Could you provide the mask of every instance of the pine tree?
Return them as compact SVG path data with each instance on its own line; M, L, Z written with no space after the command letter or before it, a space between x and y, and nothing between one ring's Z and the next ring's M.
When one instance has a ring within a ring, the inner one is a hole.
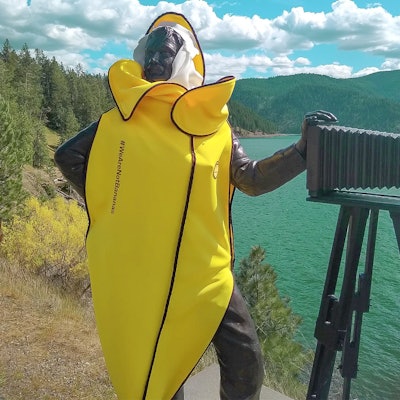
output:
M13 86L15 71L18 61L18 57L16 53L12 48L10 42L6 39L0 52L0 79L1 77L0 93L7 100L15 98L15 91Z
M301 317L293 313L289 303L289 298L281 297L276 285L277 275L272 266L263 262L265 258L265 251L259 246L254 246L248 257L240 262L239 269L236 275L236 281L248 306L250 313L255 324L263 352L265 363L267 383L275 388L292 396L299 391L305 390L305 371L309 368L311 361L311 353L304 350L302 345L295 340L295 335L301 322Z
M47 115L48 123L48 127L58 132L62 135L65 135L69 129L67 125L67 117L69 114L69 109L72 107L68 85L64 68L53 58L51 61L45 61L42 67L44 73L42 83L44 98L44 108L48 111Z
M41 68L34 58L31 57L27 44L24 45L18 55L18 63L15 70L14 83L14 89L16 92L17 102L21 108L31 116L35 118L40 118L42 111L43 93L41 85Z
M70 71L68 77L72 95L74 99L73 103L74 113L78 121L80 129L88 125L92 122L99 119L102 113L110 108L106 106L108 93L103 85L102 78L98 76L87 74L83 72L79 65L75 71Z
M36 168L42 168L50 164L50 159L49 155L48 150L44 125L43 125L37 121L34 124L34 129L32 162L32 166Z
M12 214L17 205L19 205L24 197L24 193L22 185L22 168L25 161L24 147L20 145L22 141L20 130L15 129L8 102L0 95L0 220L7 220Z

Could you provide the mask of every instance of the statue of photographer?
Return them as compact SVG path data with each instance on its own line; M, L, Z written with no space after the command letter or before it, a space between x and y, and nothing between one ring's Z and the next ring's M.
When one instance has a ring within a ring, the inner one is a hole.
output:
M212 84L204 85L204 60L198 40L189 22L182 14L168 13L160 16L152 24L134 52L134 60L119 60L109 70L109 84L117 106L58 148L54 160L64 175L85 199L89 220L87 239L88 258L97 325L109 373L119 399L143 399L158 400L183 399L183 384L210 343L215 347L221 370L221 400L259 399L264 372L264 366L255 328L233 276L233 243L230 208L235 188L253 196L274 190L305 170L307 119L303 126L301 139L295 144L257 162L249 158L227 123L228 110L226 105L234 88L235 78L228 76ZM319 111L318 118L327 119L335 118L329 113Z

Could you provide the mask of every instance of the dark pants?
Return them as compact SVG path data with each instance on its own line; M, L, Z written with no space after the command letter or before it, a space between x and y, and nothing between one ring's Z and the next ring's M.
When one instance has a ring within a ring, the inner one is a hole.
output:
M235 285L231 299L224 317L212 341L216 351L220 368L220 396L221 400L258 400L260 396L261 387L264 375L263 362L259 343L254 324L250 316L243 298L239 290ZM175 395L172 400L184 400L183 386Z

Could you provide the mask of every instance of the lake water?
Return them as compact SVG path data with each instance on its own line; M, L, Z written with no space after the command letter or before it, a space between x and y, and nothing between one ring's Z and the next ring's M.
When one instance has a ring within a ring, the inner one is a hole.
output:
M275 191L253 199L236 190L232 209L235 238L236 266L242 258L246 257L253 245L259 245L266 250L266 262L272 265L278 274L278 285L281 295L288 296L291 300L291 306L295 313L301 315L303 319L299 337L310 348L315 349L316 341L313 336L316 318L317 317L339 210L339 205L326 204L306 201L308 195L305 172ZM358 376L352 382L352 399L365 400L400 400L400 259L392 221L387 211L380 211L379 217L371 295L370 312L364 314L361 339ZM298 136L281 136L272 138L241 139L241 143L250 157L259 159L272 154L277 150L288 146L297 140ZM400 195L400 191L391 189L391 193ZM360 270L363 266L363 257L360 261Z

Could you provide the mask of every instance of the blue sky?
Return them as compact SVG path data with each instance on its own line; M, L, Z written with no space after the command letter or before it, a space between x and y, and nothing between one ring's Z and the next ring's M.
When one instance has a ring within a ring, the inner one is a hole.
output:
M317 73L339 78L357 77L378 71L400 69L400 0L369 1L365 0L249 0L242 1L192 0L170 1L120 0L0 0L2 15L0 19L0 38L3 42L7 37L14 49L19 50L25 42L31 49L40 48L50 57L55 57L67 67L75 68L79 63L87 72L105 73L111 64L119 58L130 58L137 42L158 15L167 11L181 12L190 20L198 35L205 57L208 82L219 78L224 75L234 75L238 78L257 77L267 77L300 73Z

